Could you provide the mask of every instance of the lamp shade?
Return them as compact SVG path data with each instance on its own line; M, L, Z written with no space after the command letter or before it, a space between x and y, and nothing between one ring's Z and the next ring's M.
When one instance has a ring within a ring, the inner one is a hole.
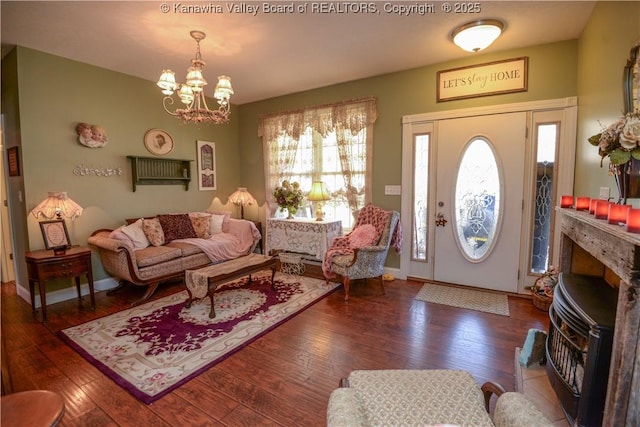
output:
M257 202L255 198L248 192L246 187L240 187L233 193L232 193L228 200L230 202L237 206L241 206L241 218L244 219L244 206L251 205Z
M464 50L470 52L477 52L486 48L494 42L501 34L503 27L503 23L497 20L478 20L463 25L457 28L452 32L451 37L454 43Z
M68 197L66 192L48 192L48 197L35 207L31 212L36 218L43 217L48 219L59 218L69 218L74 219L78 217L82 214L83 210L78 204Z
M313 181L311 189L307 197L307 200L312 201L324 201L332 199L330 193L325 185L322 181Z

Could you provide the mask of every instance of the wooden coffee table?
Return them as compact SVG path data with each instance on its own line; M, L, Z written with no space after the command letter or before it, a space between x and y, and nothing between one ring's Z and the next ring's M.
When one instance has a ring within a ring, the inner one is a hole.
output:
M209 318L215 318L214 301L214 293L218 286L226 282L248 275L251 283L251 274L270 268L272 270L271 279L272 288L275 290L274 278L276 270L276 258L260 254L253 253L239 258L205 267L197 270L186 270L185 275L185 283L189 296L185 304L185 308L190 308L194 299L201 299L208 295L211 301L211 307Z

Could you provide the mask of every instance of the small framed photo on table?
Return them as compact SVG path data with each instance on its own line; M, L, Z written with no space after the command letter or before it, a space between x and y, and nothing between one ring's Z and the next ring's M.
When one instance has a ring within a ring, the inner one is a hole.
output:
M59 248L66 248L71 246L68 232L64 218L58 220L44 221L40 222L40 225L43 236L44 243L47 250Z

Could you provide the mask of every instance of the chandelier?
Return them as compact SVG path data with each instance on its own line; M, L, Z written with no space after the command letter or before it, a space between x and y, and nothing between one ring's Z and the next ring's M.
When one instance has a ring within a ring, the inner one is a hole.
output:
M191 60L191 66L187 69L186 84L180 84L176 83L174 71L167 69L163 70L157 85L161 88L164 95L163 106L166 112L181 119L185 123L197 123L208 122L216 124L227 123L229 120L230 108L229 98L234 94L229 76L224 75L218 76L218 82L215 88L214 95L219 105L218 110L211 110L207 105L204 93L204 87L207 83L202 74L203 69L206 64L201 58L200 47L200 41L206 37L205 32L195 30L190 32L191 37L196 41L197 47L195 58ZM177 108L173 113L168 107L174 103L173 95L176 90L181 101L187 108Z

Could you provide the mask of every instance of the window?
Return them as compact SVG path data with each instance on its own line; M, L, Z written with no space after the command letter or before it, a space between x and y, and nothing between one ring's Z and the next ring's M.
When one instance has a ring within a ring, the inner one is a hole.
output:
M298 181L305 195L310 190L312 181L319 180L323 181L331 193L332 199L322 204L327 218L340 219L344 228L350 228L354 220L353 212L363 207L370 199L371 152L373 127L376 116L375 99L365 99L271 115L263 117L260 122L260 135L263 139L263 147L265 166L265 190L272 214L276 214L278 207L272 195L275 188L284 180Z

